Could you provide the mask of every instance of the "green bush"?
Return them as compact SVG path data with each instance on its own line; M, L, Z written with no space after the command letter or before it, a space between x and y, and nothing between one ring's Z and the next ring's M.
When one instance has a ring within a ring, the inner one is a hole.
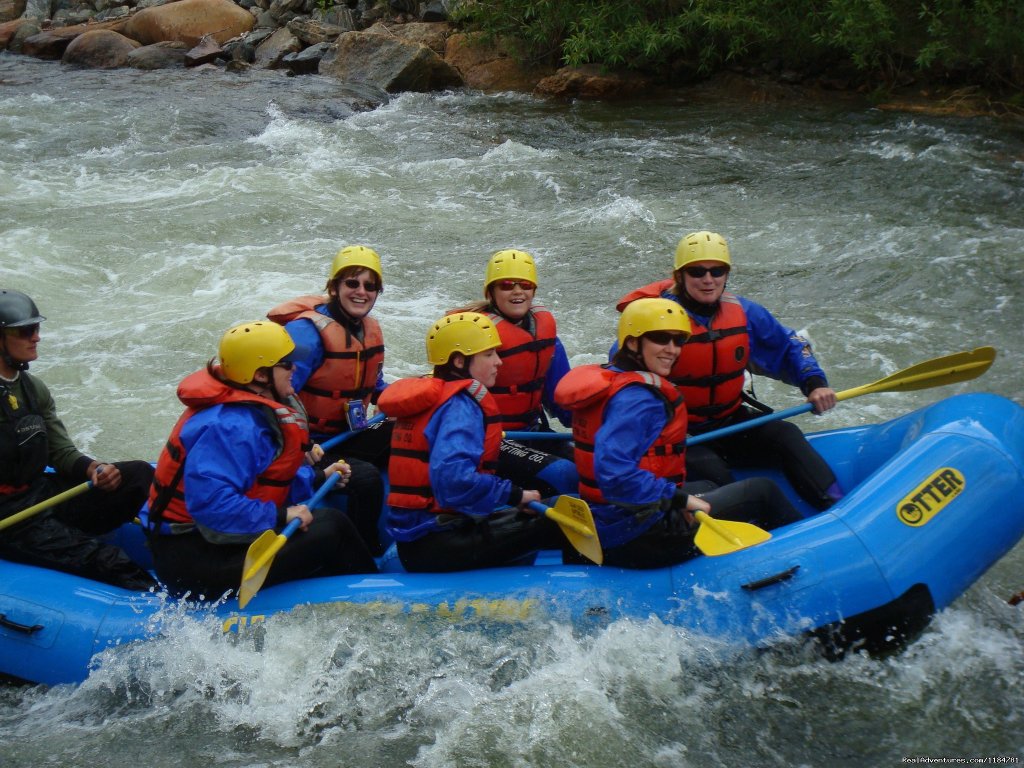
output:
M887 83L895 82L903 73L923 73L1024 87L1024 0L711 0L480 0L462 5L456 12L456 20L484 33L491 42L503 41L509 52L524 61L577 65L589 63L640 70L669 77L683 63L706 74L732 64L747 66L766 64L811 71L846 65Z

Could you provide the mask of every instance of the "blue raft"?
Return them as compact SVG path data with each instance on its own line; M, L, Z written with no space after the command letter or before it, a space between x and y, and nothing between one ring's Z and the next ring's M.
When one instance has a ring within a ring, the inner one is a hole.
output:
M720 557L699 557L675 567L646 571L561 564L552 553L543 553L534 565L454 574L408 574L400 572L318 579L263 588L243 611L233 598L214 608L227 633L306 604L326 604L337 610L424 613L441 617L525 621L544 617L591 624L625 617L656 617L702 634L760 647L788 636L815 635L832 656L854 646L877 650L901 645L921 631L935 612L948 606L1018 542L1024 532L1024 409L1003 397L987 394L957 395L883 424L826 431L808 436L835 471L848 496L830 510L773 532L770 541ZM159 612L167 600L155 595L134 593L56 572L0 561L0 675L34 683L57 684L84 680L92 657L107 646L143 639L159 631Z

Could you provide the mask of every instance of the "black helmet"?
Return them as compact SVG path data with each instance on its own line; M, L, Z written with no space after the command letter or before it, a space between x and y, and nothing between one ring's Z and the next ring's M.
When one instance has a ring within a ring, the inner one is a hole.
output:
M33 300L28 296L20 291L8 289L0 289L0 328L16 327L41 323L46 318L41 316Z

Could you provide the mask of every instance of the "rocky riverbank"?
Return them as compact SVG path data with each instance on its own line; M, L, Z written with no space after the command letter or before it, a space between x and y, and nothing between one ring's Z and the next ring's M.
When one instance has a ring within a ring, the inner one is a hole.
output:
M359 85L361 97L372 105L402 91L430 91L464 86L488 92L521 91L556 98L623 99L665 95L665 86L636 73L615 73L596 66L557 69L525 66L496 46L486 45L449 22L447 0L347 0L337 3L321 0L0 0L0 51L54 60L68 66L103 68L130 67L143 69L220 67L233 72L252 68L281 69L293 75L316 73ZM710 88L758 101L815 98L865 99L864 90L838 77L764 71L723 73L707 81L697 81L686 86L699 92ZM974 115L1008 112L978 89L946 89L909 84L879 107L942 114Z

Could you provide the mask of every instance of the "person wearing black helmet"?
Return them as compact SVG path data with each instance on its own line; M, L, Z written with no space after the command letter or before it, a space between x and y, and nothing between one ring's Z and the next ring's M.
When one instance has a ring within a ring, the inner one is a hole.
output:
M93 538L133 519L146 499L154 469L145 461L102 462L78 451L58 415L50 391L40 379L28 373L29 364L37 359L41 323L45 320L30 297L18 290L0 289L0 520L90 479L95 489L0 531L0 558L63 571L134 590L146 590L155 584L153 578L118 548ZM55 472L46 472L48 464Z

